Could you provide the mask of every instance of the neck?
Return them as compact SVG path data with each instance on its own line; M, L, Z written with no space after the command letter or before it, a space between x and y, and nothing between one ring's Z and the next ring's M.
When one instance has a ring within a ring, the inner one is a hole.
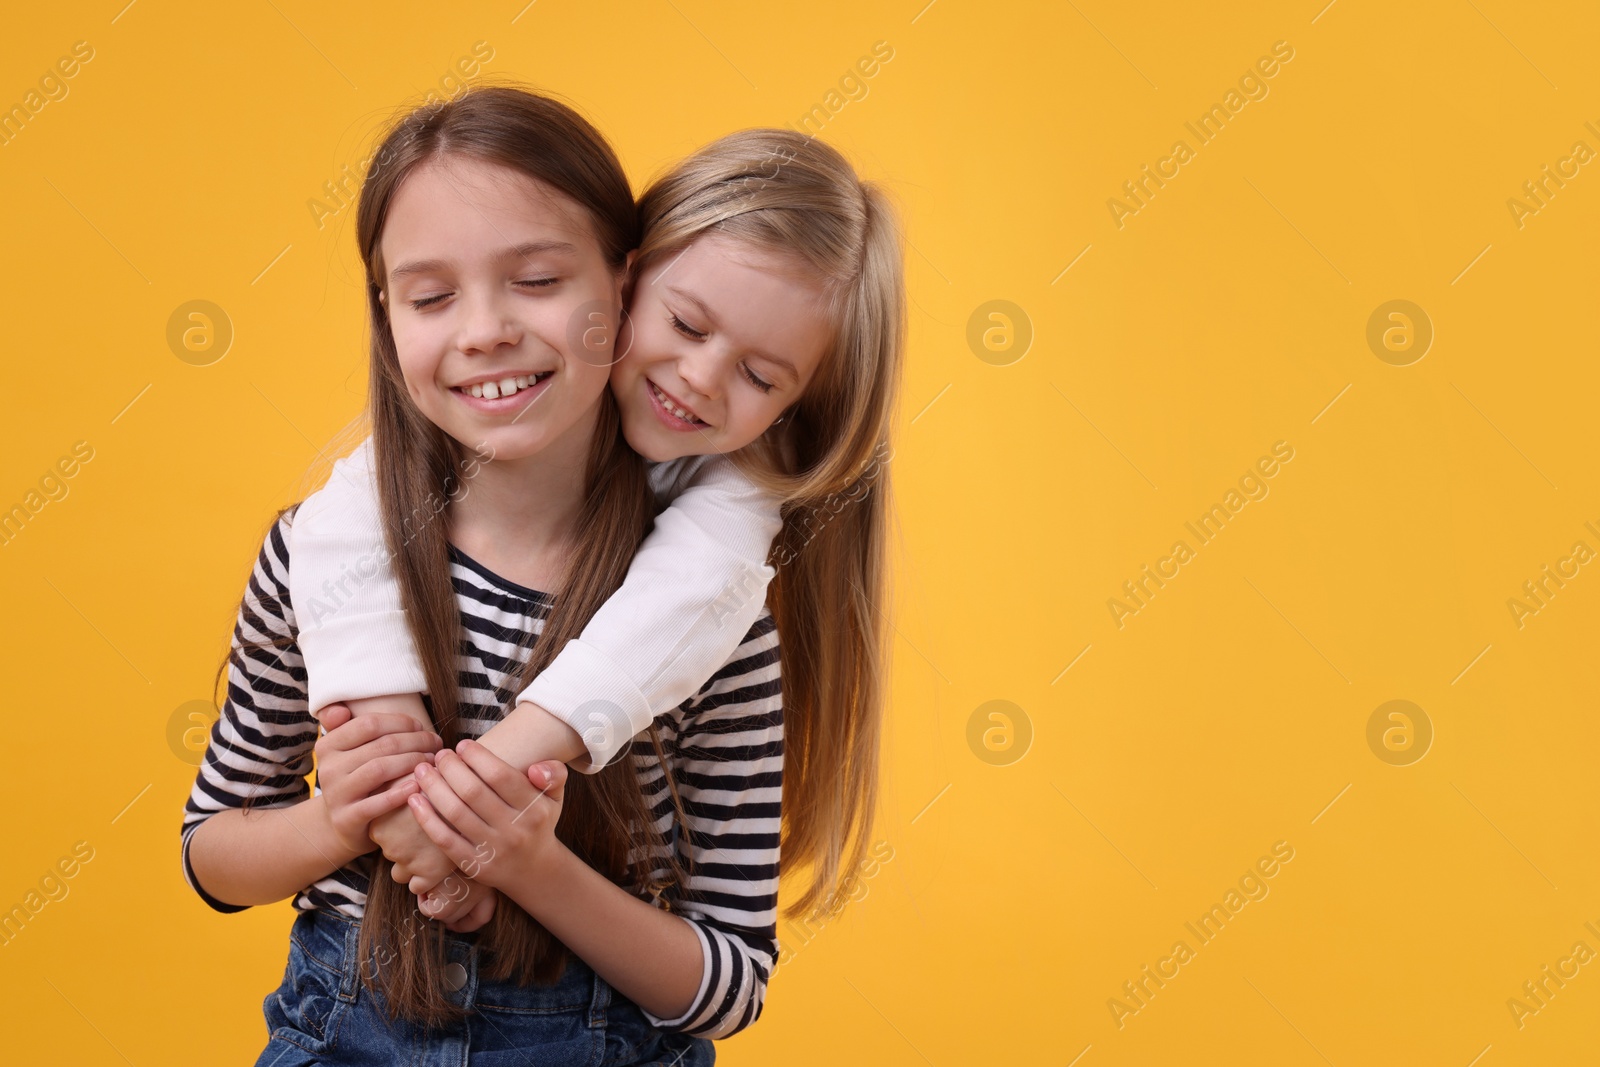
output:
M595 419L585 419L536 454L514 459L494 459L482 464L463 495L451 505L450 540L463 552L512 582L554 592L574 536L586 489L586 472Z

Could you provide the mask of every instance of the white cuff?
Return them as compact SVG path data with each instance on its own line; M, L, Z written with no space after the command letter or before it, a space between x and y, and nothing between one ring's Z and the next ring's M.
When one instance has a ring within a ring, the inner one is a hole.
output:
M595 774L628 748L633 737L648 726L654 717L647 699L622 666L593 646L573 638L551 664L534 679L517 699L537 704L568 725L582 737L588 751L588 762L574 761L569 765L583 773Z
M314 713L334 702L388 695L427 692L427 683L413 645L405 611L334 615L320 626L302 628L296 639L305 662L317 666L308 672L308 708Z

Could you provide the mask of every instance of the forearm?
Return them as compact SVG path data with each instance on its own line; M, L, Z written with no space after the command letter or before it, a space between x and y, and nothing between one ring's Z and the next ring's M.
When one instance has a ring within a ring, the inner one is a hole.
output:
M555 760L565 763L587 755L587 748L580 734L570 726L534 703L522 702L478 740L498 757L520 770L525 770L533 764L547 760ZM434 730L418 694L400 694L351 700L347 702L353 717L382 712L404 714L416 719L425 729ZM404 813L408 822L415 827L415 822L408 813Z
M408 807L402 806L374 819L368 826L369 838L389 856L408 854L418 848L437 851L422 831ZM350 710L352 721L359 716L382 713L402 714L416 720L423 729L433 733L434 729L418 694L398 694L349 700L346 705Z
M551 760L567 763L588 755L588 750L581 735L570 726L536 704L523 701L478 740L485 748L517 770L525 771L535 763Z
M210 817L193 832L188 855L195 877L210 895L226 903L238 905L263 905L283 900L353 861L361 853L352 853L337 841L320 794L286 807L252 810L226 809Z
M663 1019L674 1019L688 1011L701 985L703 965L701 940L688 921L649 904L608 880L563 846L538 880L524 880L515 891L501 890L615 988L641 1007Z
M405 693L349 700L345 702L350 710L352 718L375 713L403 714L417 721L422 728L435 733L436 729L430 719L418 693Z
M525 703L519 705L478 741L508 763L523 771L533 764L546 760L566 761L588 754L581 737L567 725L537 706ZM403 806L372 821L368 834L387 856L417 856L422 852L437 855L443 869L454 867L426 836L409 807ZM348 702L352 717L383 712L405 714L420 721L425 728L433 730L419 696L414 693L352 700ZM453 871L453 877L466 879L459 871Z

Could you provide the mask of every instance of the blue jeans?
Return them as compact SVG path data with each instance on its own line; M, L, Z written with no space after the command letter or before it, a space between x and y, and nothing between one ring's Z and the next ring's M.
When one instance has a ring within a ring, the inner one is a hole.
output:
M693 1067L714 1064L713 1042L654 1028L635 1004L615 991L583 962L573 958L555 985L518 987L513 981L491 981L480 974L481 949L473 935L445 934L450 976L465 982L447 997L470 1012L462 1023L443 1029L428 1029L404 1019L390 1021L382 995L363 986L357 948L359 922L324 910L302 911L291 928L289 957L282 984L262 1002L270 1038L255 1067L297 1067L314 1064L432 1067L553 1067L557 1065Z

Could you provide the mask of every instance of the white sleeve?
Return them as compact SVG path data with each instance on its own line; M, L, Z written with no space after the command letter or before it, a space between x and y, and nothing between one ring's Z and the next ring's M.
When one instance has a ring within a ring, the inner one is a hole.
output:
M766 562L774 536L781 530L780 502L750 482L725 456L698 457L676 471L674 500L661 513L631 563L624 582L591 618L579 638L570 641L518 698L541 706L580 733L588 750L589 761L574 760L571 765L588 774L602 769L657 717L695 695L736 649L764 607L766 587L776 572Z
M290 594L300 626L298 642L308 676L308 703L313 712L337 701L385 695L426 691L426 683L406 619L384 538L370 436L353 454L336 462L327 484L300 504L290 535Z

